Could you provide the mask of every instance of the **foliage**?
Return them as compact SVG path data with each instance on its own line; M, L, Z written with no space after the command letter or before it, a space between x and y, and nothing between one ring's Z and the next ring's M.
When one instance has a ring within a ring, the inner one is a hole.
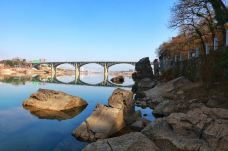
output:
M25 60L21 61L17 60L3 60L5 61L1 61L7 66L13 67L16 66L24 66L28 65L28 62L27 64Z

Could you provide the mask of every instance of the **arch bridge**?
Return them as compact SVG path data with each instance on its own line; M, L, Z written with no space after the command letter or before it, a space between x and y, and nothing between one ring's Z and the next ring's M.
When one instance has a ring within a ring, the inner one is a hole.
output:
M37 69L39 69L39 66L45 64L52 68L51 69L53 76L54 78L56 75L56 70L59 65L65 64L69 64L73 66L74 66L75 70L75 76L78 80L80 77L80 68L85 65L88 64L97 64L101 65L104 69L104 78L106 79L108 76L108 71L109 67L110 67L117 64L129 64L135 66L136 62L126 61L82 61L80 62L48 62L36 63L32 63L32 66Z

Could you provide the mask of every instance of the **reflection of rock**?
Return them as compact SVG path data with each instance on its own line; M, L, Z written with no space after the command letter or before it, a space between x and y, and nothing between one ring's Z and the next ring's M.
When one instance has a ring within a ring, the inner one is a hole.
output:
M142 133L138 132L131 132L133 133L126 134L122 136L111 138L107 139L99 140L86 146L83 150L84 151L158 151L158 149L154 143L144 135Z
M41 119L52 119L63 120L70 119L76 116L82 112L86 107L87 106L77 107L69 110L61 111L45 110L43 110L38 108L26 106L24 108L30 111L31 113L32 114L36 116Z
M61 111L68 110L72 109L76 107L81 107L87 105L87 102L82 99L78 97L72 96L62 92L58 91L43 89L39 89L37 93L32 94L27 100L23 102L23 106L26 107L33 107L38 109L56 111Z
M118 84L122 84L124 81L124 77L122 76L116 76L118 77L113 77L111 80L112 82Z

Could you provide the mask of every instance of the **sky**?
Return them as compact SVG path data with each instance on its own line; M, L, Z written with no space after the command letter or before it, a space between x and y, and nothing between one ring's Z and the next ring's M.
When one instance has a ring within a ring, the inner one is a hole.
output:
M131 61L137 61L141 58L148 57L152 60L157 57L155 52L161 43L168 40L177 34L177 31L168 28L168 23L170 16L170 9L175 0L0 0L0 60L5 59L9 59L17 57L24 58L28 60L35 60L40 58L44 58L48 61Z

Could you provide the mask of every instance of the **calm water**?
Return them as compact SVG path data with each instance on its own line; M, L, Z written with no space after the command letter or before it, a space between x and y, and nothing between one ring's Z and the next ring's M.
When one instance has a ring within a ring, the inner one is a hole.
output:
M76 139L71 134L73 130L77 127L91 114L97 103L107 104L108 98L116 87L98 87L82 85L76 85L58 84L39 82L33 82L27 79L25 80L18 78L13 79L13 78L5 80L4 78L1 78L0 87L0 151L69 151L73 150L75 151L80 150L88 143L80 141ZM33 115L27 110L22 107L22 102L29 97L32 93L36 92L40 88L51 89L65 92L74 96L78 96L84 99L88 102L88 106L79 114L70 119L62 120L52 119L41 119L37 116ZM103 75L95 76L85 76L80 79L88 83L100 83L103 79ZM152 121L154 118L151 113L151 109L142 109L137 106L136 110L140 110L144 114L148 114L147 118ZM60 77L57 79L67 83L72 81L74 77ZM124 85L134 84L131 78L126 78L126 83L125 81ZM124 89L130 89L129 87Z

